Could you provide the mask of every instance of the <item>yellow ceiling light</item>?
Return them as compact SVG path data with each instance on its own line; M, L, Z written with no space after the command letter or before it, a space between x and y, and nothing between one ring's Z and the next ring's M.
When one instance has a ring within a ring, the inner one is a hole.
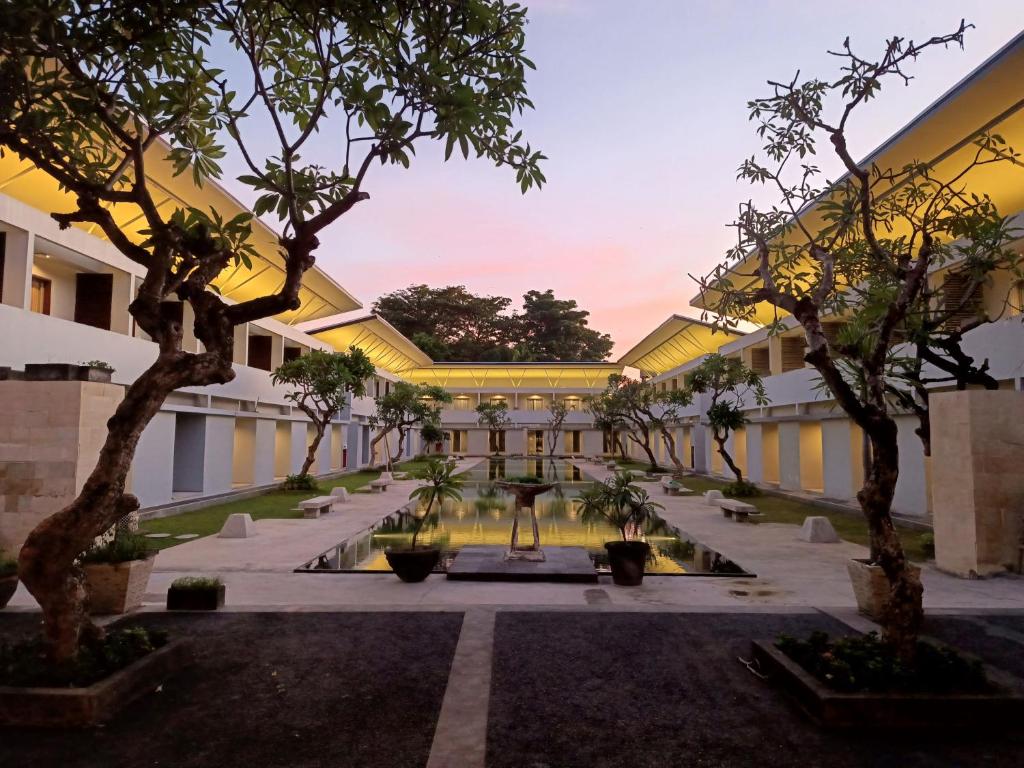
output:
M446 363L442 362L404 372L403 377L411 382L438 385L452 391L473 391L486 390L527 393L536 391L547 392L554 390L599 390L605 388L609 375L622 372L623 366L617 363L597 362L563 363L551 362L529 363Z

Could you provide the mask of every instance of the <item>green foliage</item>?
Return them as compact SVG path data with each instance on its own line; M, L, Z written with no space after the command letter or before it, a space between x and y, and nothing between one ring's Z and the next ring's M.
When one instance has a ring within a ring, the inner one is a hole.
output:
M926 558L935 558L935 536L933 532L930 531L920 534L919 541L922 553Z
M392 384L389 392L376 398L376 412L369 418L369 423L383 432L394 430L406 431L416 425L425 426L429 424L439 427L441 406L452 401L452 395L439 386L411 383L400 381Z
M427 422L420 428L420 434L422 441L426 444L442 443L445 438L446 434L439 424L434 422Z
M131 530L123 526L118 526L113 537L103 543L95 545L81 555L79 559L82 564L115 564L138 560L143 560L153 555L154 551L148 540L142 533Z
M511 422L508 412L508 404L504 401L496 401L494 402L487 402L478 404L475 409L478 415L478 425L494 431L500 431L507 428Z
M580 494L581 507L580 516L584 524L600 520L608 523L619 530L623 541L639 538L644 535L666 531L666 524L656 513L664 507L650 500L647 490L633 484L633 474L626 472L617 474L603 482L597 482Z
M112 365L105 361L97 359L90 360L79 363L82 366L95 368L113 374L115 370Z
M0 686L33 687L85 687L104 679L121 670L167 643L167 633L136 626L109 630L102 639L84 643L74 661L58 665L49 662L42 639L9 644L0 642Z
M724 495L735 498L748 497L752 497L760 495L760 490L754 484L744 480L739 480L732 483L725 485L722 490Z
M425 502L423 514L416 517L411 547L415 549L418 536L426 520L440 511L440 507L446 499L462 501L461 489L463 482L455 473L457 462L431 459L424 470L417 474L417 479L423 480L425 484L411 491L409 498ZM434 512L433 505L436 500L439 508Z
M422 284L395 291L379 298L372 307L433 359L452 362L543 361L585 361L606 359L612 348L611 337L588 327L589 312L578 309L576 301L556 299L551 290L525 293L522 312L509 311L512 301L504 297L474 295L463 286L430 287Z
M0 578L16 575L18 571L18 564L17 559L7 556L3 550L0 550Z
M366 381L376 372L373 364L363 351L352 346L347 353L329 352L315 349L283 364L272 373L272 379L275 384L287 386L292 390L284 396L294 403L315 421L326 423L337 413L345 407L350 396L364 396Z
M984 693L992 690L980 661L965 658L952 649L918 641L914 665L910 667L898 657L891 646L881 641L875 632L862 636L832 639L824 632L813 632L806 641L783 635L779 637L774 645L820 681L836 691L847 692L954 694Z
M285 491L314 491L318 489L318 485L316 479L312 476L308 474L290 474L281 484L281 489Z
M175 590L204 592L209 591L218 591L224 582L218 577L194 576L186 576L175 579L171 585Z

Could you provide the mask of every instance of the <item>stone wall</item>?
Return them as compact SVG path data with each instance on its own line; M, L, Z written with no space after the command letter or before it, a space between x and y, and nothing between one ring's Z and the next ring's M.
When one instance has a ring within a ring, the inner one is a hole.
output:
M1024 440L1024 393L1010 390L992 391L973 390L933 394L930 399L932 444L931 477L937 567L960 576L984 576L1016 567L1024 524L1024 473L1022 467Z
M28 534L37 523L74 499L91 471L107 433L106 424L122 397L123 387L114 384L83 381L40 381L0 380L0 547L12 554L18 551Z

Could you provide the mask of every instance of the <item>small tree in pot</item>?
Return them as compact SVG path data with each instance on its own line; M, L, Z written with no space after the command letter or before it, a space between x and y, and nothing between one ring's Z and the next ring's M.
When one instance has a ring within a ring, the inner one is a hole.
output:
M410 583L422 582L432 572L440 557L440 548L435 546L417 547L417 541L424 524L436 513L433 508L436 501L438 513L445 499L462 500L461 487L463 481L453 474L457 466L455 461L444 462L437 458L429 459L426 469L417 478L427 482L411 493L409 498L427 502L423 514L415 516L412 526L412 538L408 549L388 549L385 553L388 563L401 580Z
M632 482L633 476L628 472L618 474L602 483L596 483L582 494L581 518L584 523L597 522L607 522L619 530L622 541L606 542L605 547L608 553L614 584L622 586L636 586L642 583L646 562L650 554L650 545L638 537L664 528L664 523L656 512L664 507L650 500L647 491Z
M116 528L113 537L95 545L81 555L80 560L85 576L90 612L100 614L117 614L126 613L141 606L156 555L145 536L120 524Z

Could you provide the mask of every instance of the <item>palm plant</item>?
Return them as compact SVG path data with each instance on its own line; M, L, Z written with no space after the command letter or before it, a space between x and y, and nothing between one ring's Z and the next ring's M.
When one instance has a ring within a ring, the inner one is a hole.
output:
M618 529L623 541L629 541L639 533L652 533L665 527L665 523L658 514L658 510L663 509L662 505L650 500L648 492L643 488L633 483L633 475L628 472L617 474L604 482L596 482L581 494L581 520L585 523L604 521Z
M434 502L438 501L438 510L446 499L461 501L462 497L461 489L463 482L459 477L454 474L457 464L453 461L442 461L435 458L429 460L426 467L416 478L426 482L411 492L409 498L421 501L426 501L426 507L423 514L415 519L411 549L415 549L418 537L426 520L431 516Z

